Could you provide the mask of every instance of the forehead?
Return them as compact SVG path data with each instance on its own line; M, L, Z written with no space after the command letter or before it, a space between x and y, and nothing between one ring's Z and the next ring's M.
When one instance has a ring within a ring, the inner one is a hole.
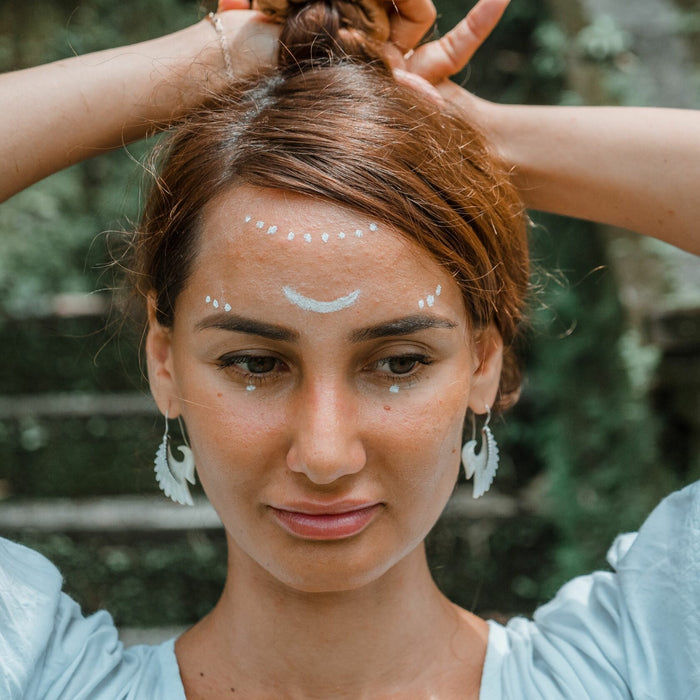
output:
M203 213L200 227L198 251L189 284L198 295L207 297L236 295L238 303L248 300L271 301L290 289L304 296L324 301L347 297L359 291L363 304L390 297L412 299L416 309L435 299L437 291L447 301L449 287L459 296L455 283L442 267L426 252L391 227L360 212L322 200L278 190L240 186L218 197L209 204Z

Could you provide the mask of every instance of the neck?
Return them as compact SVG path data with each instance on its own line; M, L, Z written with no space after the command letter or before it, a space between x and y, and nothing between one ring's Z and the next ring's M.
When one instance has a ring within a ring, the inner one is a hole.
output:
M422 697L415 688L436 689L429 678L445 676L446 664L460 669L460 682L471 678L478 687L486 642L485 624L454 606L441 594L431 578L422 544L377 580L356 590L328 593L306 593L291 589L265 575L258 565L233 547L230 558L228 579L222 597L213 612L178 641L177 652L187 689L187 680L209 679L208 689L238 687L249 697L325 698L404 697Z

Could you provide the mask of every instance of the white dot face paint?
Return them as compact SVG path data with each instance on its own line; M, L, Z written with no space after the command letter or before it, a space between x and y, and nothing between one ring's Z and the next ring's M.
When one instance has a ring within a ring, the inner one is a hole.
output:
M282 290L286 298L292 303L306 311L311 311L317 313L329 313L342 310L356 303L359 298L361 293L359 289L355 290L349 294L330 301L323 301L304 296L289 286L285 286ZM233 309L229 302L223 303L207 294L204 301L207 305L211 303L214 309L223 308L224 312L229 312ZM251 385L248 390L253 390L255 387Z
M251 392L255 391L256 390L256 386L252 384L248 384L246 387L246 391Z
M266 232L271 235L277 233L279 228L277 224L267 224L262 220L256 220L255 225L255 229L263 230L267 226ZM327 243L336 236L338 240L344 240L349 236L345 231L340 231L336 234L332 234L324 231L320 236L322 243ZM314 240L311 232L306 232L300 235L306 243L310 243ZM364 235L364 230L360 228L356 228L353 233L354 238L361 239ZM372 222L367 225L370 232L377 232L379 228L377 223ZM290 231L287 235L287 240L291 241L295 240L296 236L294 232ZM253 221L253 216L249 214L244 217L244 222L247 224Z
M205 302L207 305L211 304L215 310L221 308L226 312L231 312L232 308L231 304L226 302L226 303L222 302L217 299L212 297L210 294L205 297Z
M394 393L398 393L400 388L398 385L392 385L389 389L390 392Z
M329 313L342 310L356 303L361 293L359 289L355 290L348 295L329 301L320 301L305 296L290 287L285 286L282 290L287 299L293 304L304 310L319 313Z
M442 289L441 285L437 285L434 293L426 295L425 299L420 299L418 302L418 307L421 309L425 308L426 304L429 307L433 307L436 302L436 298L440 296Z

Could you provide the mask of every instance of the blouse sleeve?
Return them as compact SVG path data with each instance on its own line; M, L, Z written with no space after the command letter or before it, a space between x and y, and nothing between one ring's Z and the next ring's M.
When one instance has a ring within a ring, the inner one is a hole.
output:
M698 482L668 497L655 510L636 535L630 534L618 537L608 553L608 560L615 572L601 572L575 579L564 586L553 601L536 610L533 622L517 617L504 628L491 622L489 643L482 681L481 698L492 700L503 698L593 698L600 700L623 698L700 698L700 486Z
M135 647L125 651L110 615L102 611L88 617L83 616L77 603L62 592L62 577L56 568L42 556L32 550L0 538L0 697L4 700L48 700L69 699L112 700L162 699L184 700L184 694L171 641L159 647Z

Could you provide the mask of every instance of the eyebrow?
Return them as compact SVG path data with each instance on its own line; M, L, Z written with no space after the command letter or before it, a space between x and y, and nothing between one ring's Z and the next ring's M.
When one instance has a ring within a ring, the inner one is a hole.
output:
M233 332L255 335L272 340L285 341L294 341L299 339L299 333L283 326L262 322L227 312L210 315L196 323L195 330L218 329Z
M417 314L382 323L352 332L350 336L350 341L356 343L388 337L409 335L427 329L436 328L453 329L457 324L440 316L429 314Z
M434 328L450 329L455 328L457 324L445 318L431 314L416 314L356 330L350 334L349 341L353 343L359 343L382 338L409 335L424 330ZM299 333L283 326L263 322L227 312L209 315L195 325L195 330L216 329L252 335L256 335L267 339L281 341L298 341Z

